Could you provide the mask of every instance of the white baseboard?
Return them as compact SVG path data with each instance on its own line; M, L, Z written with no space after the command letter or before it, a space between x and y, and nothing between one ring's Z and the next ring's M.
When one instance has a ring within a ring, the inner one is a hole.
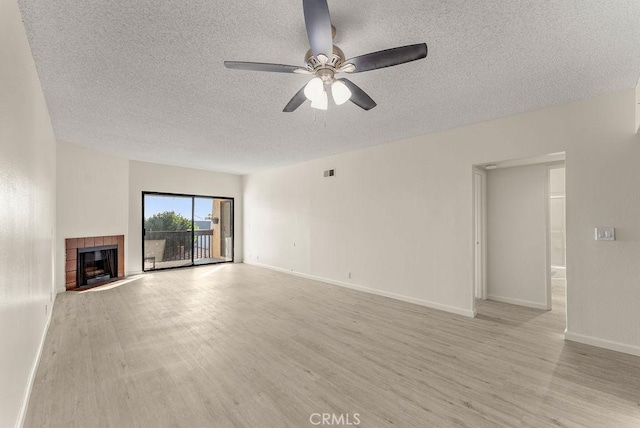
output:
M16 422L16 428L21 428L24 424L31 394L38 368L44 346L45 341L51 321L57 293L53 293L53 300L51 301L48 313L48 318L40 340L35 360L30 373L27 386L23 400L22 406L20 410L18 419Z
M292 275L326 283L364 292L390 298L431 308L468 317L474 318L476 314L474 310L468 310L460 308L428 301L398 294L390 292L378 290L363 286L330 279L289 270L261 263L244 261L245 264L252 265Z
M610 350L624 353L636 356L640 356L640 347L621 343L593 337L585 335L570 332L565 329L565 340L577 342Z
M536 309L549 310L546 304L542 304L540 303L523 300L510 298L506 297L492 295L488 295L486 299L499 302L511 304L528 307Z

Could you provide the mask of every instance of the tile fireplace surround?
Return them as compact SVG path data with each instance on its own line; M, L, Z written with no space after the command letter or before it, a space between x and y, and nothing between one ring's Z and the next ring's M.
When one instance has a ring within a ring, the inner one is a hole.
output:
M66 260L65 264L66 280L66 290L74 290L78 288L77 279L77 267L78 249L96 247L107 245L117 245L118 257L118 279L124 278L125 267L124 256L124 235L112 235L110 236L99 236L93 237L71 238L65 239Z

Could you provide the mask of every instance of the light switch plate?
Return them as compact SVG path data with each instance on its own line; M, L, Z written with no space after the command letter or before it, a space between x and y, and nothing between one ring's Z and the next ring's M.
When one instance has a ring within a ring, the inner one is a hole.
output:
M595 239L598 240L608 240L612 241L615 240L615 228L613 227L596 227L595 232Z

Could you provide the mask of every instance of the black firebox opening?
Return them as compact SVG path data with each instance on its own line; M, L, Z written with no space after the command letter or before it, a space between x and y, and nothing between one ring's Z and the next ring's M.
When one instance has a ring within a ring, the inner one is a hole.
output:
M110 280L117 277L118 268L117 263L118 258L117 245L111 245L88 248L83 248L78 250L78 262L77 277L78 287L89 286L93 286Z

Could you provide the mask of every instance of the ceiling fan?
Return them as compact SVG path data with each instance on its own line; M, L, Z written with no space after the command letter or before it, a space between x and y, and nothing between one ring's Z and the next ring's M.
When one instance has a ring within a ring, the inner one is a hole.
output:
M316 76L298 91L284 108L283 112L293 112L307 99L311 100L311 107L326 110L328 106L327 88L331 88L331 93L335 103L339 106L349 100L366 111L374 108L377 104L362 89L346 78L336 78L337 74L363 72L397 65L427 57L427 44L423 43L393 48L346 59L341 49L333 43L335 28L331 24L327 0L302 0L307 33L311 48L305 56L306 67L278 64L234 61L225 61L224 66L231 69L306 74Z

